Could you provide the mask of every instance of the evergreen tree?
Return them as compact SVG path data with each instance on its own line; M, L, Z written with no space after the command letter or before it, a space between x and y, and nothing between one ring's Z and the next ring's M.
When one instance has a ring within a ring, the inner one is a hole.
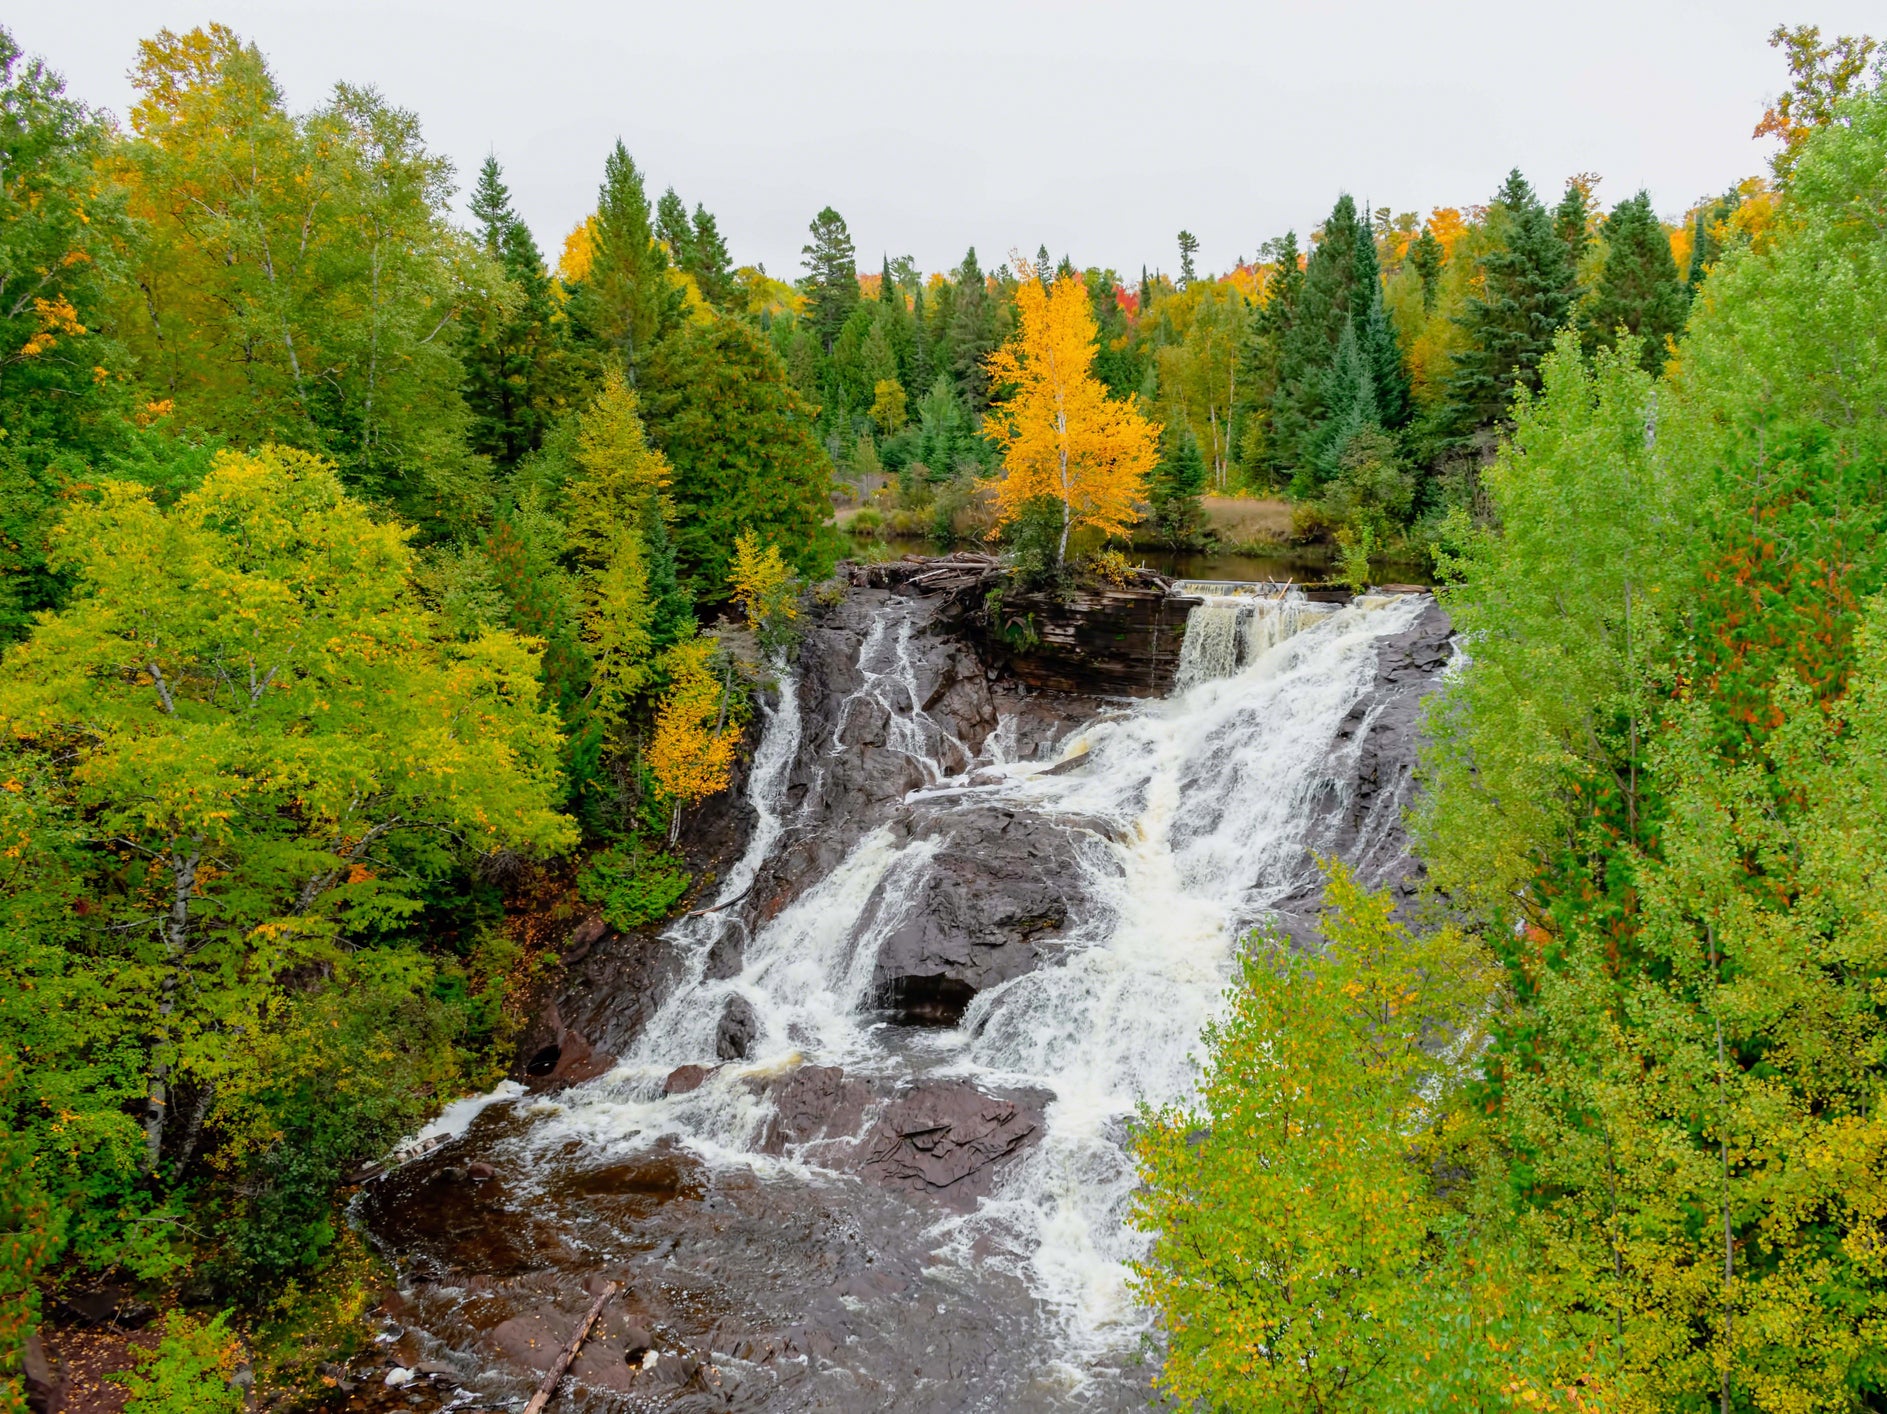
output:
M1353 312L1367 313L1367 291L1359 302L1359 271L1374 269L1373 256L1366 261L1358 246L1372 244L1351 197L1344 193L1337 202L1307 263L1302 289L1296 299L1290 327L1280 342L1276 393L1272 403L1271 435L1277 464L1297 478L1310 472L1324 439L1322 433L1329 412L1325 399L1327 378L1339 341Z
M1406 421L1409 405L1408 382L1399 344L1385 309L1376 246L1368 230L1358 230L1355 247L1354 308L1351 321L1361 357L1369 372L1379 424L1386 428L1398 428Z
M925 290L920 282L913 290L909 320L911 339L911 349L906 368L906 385L907 395L915 396L918 390L928 387L935 374L935 357L927 315Z
M1180 230L1177 239L1180 255L1180 285L1182 289L1190 287L1196 277L1195 258L1199 245L1197 238L1190 231Z
M719 309L728 310L735 306L739 292L728 247L719 232L715 217L698 202L692 219L691 262L688 267L705 299Z
M1482 258L1483 287L1470 295L1460 320L1467 342L1455 360L1441 414L1445 436L1462 446L1506 418L1515 384L1537 391L1540 366L1570 311L1574 293L1574 273L1566 243L1554 232L1552 220L1521 173L1515 168L1496 197L1494 218L1500 243Z
M955 274L953 306L949 330L950 367L959 390L974 415L980 417L989 405L990 383L985 360L1002 342L986 281L972 246Z
M1604 261L1597 288L1582 317L1583 341L1587 351L1612 345L1620 328L1641 338L1641 356L1646 372L1656 373L1667 359L1667 341L1682 331L1688 310L1688 292L1675 263L1666 233L1652 208L1648 192L1641 191L1615 208L1604 225Z
M1279 453L1274 421L1286 344L1290 336L1305 278L1295 231L1263 243L1259 260L1272 268L1259 306L1252 314L1237 371L1238 403L1236 409L1241 430L1237 458L1244 476L1263 483L1274 482L1285 468Z
M676 557L684 584L698 601L723 602L735 538L745 529L780 547L798 573L814 578L828 572L836 545L828 525L833 467L814 434L814 409L797 393L772 346L749 320L719 315L709 321L684 323L652 353L642 394L650 435L672 466Z
M1307 498L1322 483L1334 479L1342 466L1344 456L1353 438L1369 427L1380 428L1383 421L1376 391L1376 382L1368 355L1353 318L1346 320L1332 361L1323 376L1322 403L1326 413L1308 460L1299 466L1291 486L1294 497Z
M800 283L808 298L807 318L829 354L842 330L860 299L854 246L842 216L830 206L821 210L810 225L812 241L802 248L808 276Z
M591 267L584 281L587 308L585 322L620 359L633 385L656 341L678 313L679 297L666 282L668 260L656 238L643 178L620 139L607 161L594 224Z
M1425 225L1411 247L1408 259L1421 284L1424 315L1433 313L1441 275L1445 261L1445 252L1441 243L1430 228Z
M1553 215L1553 231L1566 248L1572 267L1576 271L1592 242L1591 225L1590 179L1575 178L1568 181L1565 191Z
M685 271L693 266L693 232L685 206L671 185L665 190L656 207L655 235L667 248L669 259L674 266Z
M538 447L566 392L571 373L547 270L529 228L514 214L497 159L487 156L470 204L482 246L499 262L517 300L512 310L496 303L461 328L462 391L471 416L467 437L471 448L508 467Z
M1183 419L1173 419L1161 432L1160 458L1148 480L1148 495L1154 528L1162 542L1174 549L1194 548L1201 542L1206 523L1202 497L1208 481L1208 467L1195 437Z

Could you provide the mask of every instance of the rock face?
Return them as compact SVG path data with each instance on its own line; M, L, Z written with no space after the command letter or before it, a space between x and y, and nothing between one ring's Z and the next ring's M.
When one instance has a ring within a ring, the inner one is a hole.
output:
M1006 632L998 633L978 622L979 642L987 656L1020 681L1039 690L1100 696L1162 697L1171 689L1178 667L1187 614L1200 600L1170 594L1162 587L1134 586L1120 589L1079 590L1063 595L1039 594L1013 595L1005 603Z
M932 823L944 842L932 861L913 902L879 947L874 975L875 996L900 1022L919 1025L955 1025L976 993L1034 968L1057 951L1067 919L1085 903L1081 873L1076 864L1077 836L1072 828L997 806L962 808Z

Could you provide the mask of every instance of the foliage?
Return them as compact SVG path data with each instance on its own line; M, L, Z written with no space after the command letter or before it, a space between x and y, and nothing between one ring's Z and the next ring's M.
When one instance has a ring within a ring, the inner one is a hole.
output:
M745 321L718 316L703 324L686 325L656 348L643 379L643 406L654 441L672 467L676 556L684 584L698 600L717 601L724 592L735 535L747 528L782 548L793 570L812 579L828 571L837 544L828 525L832 464L812 436L811 409L793 389L775 352Z
M731 670L717 672L715 662L717 646L712 639L701 637L678 644L664 655L664 669L670 683L659 704L646 760L663 797L672 802L670 842L678 831L682 810L727 787L740 738L740 728L733 719Z
M1143 1113L1132 1142L1141 1177L1131 1221L1154 1238L1147 1256L1134 1264L1136 1291L1160 1313L1169 1343L1157 1383L1175 1402L1213 1408L1373 1410L1441 1408L1438 1392L1474 1401L1491 1397L1502 1362L1473 1337L1499 1333L1485 1315L1450 1330L1476 1279L1466 1276L1473 1228L1436 1193L1428 1172L1460 1142L1444 1125L1463 1056L1472 1056L1494 977L1483 951L1451 927L1423 937L1391 920L1389 899L1365 893L1341 865L1326 865L1328 891L1321 952L1303 957L1281 934L1257 933L1245 941L1225 1014L1204 1034L1209 1061L1196 1104Z
M1612 339L1621 328L1638 337L1647 372L1658 372L1687 317L1689 301L1665 232L1651 208L1649 193L1643 191L1616 207L1603 227L1604 263L1596 288L1579 313L1588 351Z
M240 1355L240 1344L227 1327L228 1311L202 1322L179 1310L165 1313L162 1337L153 1351L133 1347L134 1370L110 1377L129 1391L124 1407L128 1414L237 1414L246 1407L243 1390L228 1384Z
M791 645L803 583L783 560L777 546L769 542L764 547L752 531L743 531L736 540L734 561L729 573L729 588L766 655L771 658Z
M1169 422L1160 434L1161 455L1148 480L1148 500L1155 532L1163 543L1177 549L1196 547L1206 532L1206 517L1202 499L1208 476L1206 464L1191 430L1182 422Z
M1095 325L1085 290L1077 277L1062 277L1046 290L1025 264L1016 297L1020 327L1014 342L990 356L990 376L1006 388L1002 403L992 411L984 433L1003 452L1003 472L995 487L997 524L1012 522L1035 500L1052 498L1059 506L1061 523L1056 560L1065 560L1069 531L1083 525L1110 535L1125 533L1157 457L1158 429L1127 404L1110 398L1091 371Z
M1858 87L1856 81L1866 73L1869 59L1879 45L1871 36L1842 36L1824 45L1819 26L1801 25L1794 28L1779 25L1769 38L1770 47L1785 50L1792 79L1790 88L1775 100L1755 129L1753 137L1776 136L1784 143L1771 162L1778 181L1787 182L1807 141L1815 130L1835 122L1840 101Z
M637 844L616 846L594 855L579 877L579 887L584 897L601 906L605 920L616 930L634 929L665 918L690 887L693 878L675 856Z

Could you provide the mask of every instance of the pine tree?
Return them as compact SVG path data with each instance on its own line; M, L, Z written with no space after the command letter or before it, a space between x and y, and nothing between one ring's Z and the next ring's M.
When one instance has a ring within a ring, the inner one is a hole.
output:
M809 226L813 240L801 249L808 274L801 284L808 298L807 316L828 355L860 298L854 246L842 216L830 206L821 210Z
M1177 240L1180 254L1180 284L1182 289L1190 287L1196 277L1195 258L1199 245L1197 238L1189 231L1181 230L1178 234Z
M1641 358L1646 372L1657 373L1667 358L1666 343L1682 331L1688 312L1688 293L1676 267L1666 232L1652 208L1648 192L1643 191L1616 206L1603 227L1605 251L1601 277L1582 319L1583 342L1588 352L1614 344L1619 328L1641 337Z
M827 526L833 466L814 434L814 409L797 393L771 344L750 320L719 315L707 322L685 322L651 354L642 403L651 436L673 469L675 555L686 587L708 603L725 600L727 572L736 535L745 528L780 546L797 572L814 578L828 572L836 545Z
M1355 271L1351 323L1361 356L1370 376L1378 421L1384 428L1399 428L1407 419L1409 404L1408 380L1396 334L1385 310L1376 245L1368 230L1358 230L1355 247Z
M1471 444L1482 432L1505 419L1516 383L1532 391L1539 387L1540 367L1559 328L1567 321L1575 291L1574 274L1567 246L1554 231L1551 219L1518 169L1512 171L1495 200L1501 243L1482 257L1483 288L1469 297L1461 322L1467 345L1457 356L1441 414L1445 436L1459 445Z
M1369 357L1353 318L1346 320L1332 361L1324 373L1322 399L1326 414L1308 460L1299 466L1292 487L1293 495L1301 499L1311 494L1319 484L1336 478L1352 439L1369 427L1381 428L1383 422Z
M497 304L462 325L460 351L464 374L462 392L471 415L468 444L502 466L510 466L538 447L557 410L571 374L548 274L529 228L514 214L497 159L487 156L470 204L482 246L499 263L518 300L509 312Z
M1237 373L1239 401L1236 409L1241 430L1237 456L1244 476L1259 482L1274 482L1286 468L1279 453L1275 419L1285 348L1293 327L1305 277L1295 231L1263 243L1259 259L1271 267L1262 302L1252 315Z

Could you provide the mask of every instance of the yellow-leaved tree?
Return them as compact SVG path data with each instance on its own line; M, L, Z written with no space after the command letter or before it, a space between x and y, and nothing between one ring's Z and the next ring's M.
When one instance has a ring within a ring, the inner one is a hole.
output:
M673 802L669 839L672 844L678 832L682 810L727 787L740 734L738 726L730 722L729 706L730 687L715 673L712 661L716 646L712 638L698 637L675 645L663 658L671 683L660 700L646 761L663 795Z
M738 535L728 583L734 598L740 604L749 627L756 635L762 648L770 657L789 645L793 622L797 617L800 582L773 543L762 544L755 532L748 530Z
M1078 276L1064 275L1045 286L1029 262L1022 260L1016 300L1018 327L1014 338L986 361L994 385L1009 390L985 421L984 434L1003 450L1003 469L994 484L998 527L1016 521L1031 504L1047 499L1059 504L1061 524L1056 560L1064 560L1070 531L1077 526L1090 526L1110 535L1123 533L1134 520L1147 475L1158 461L1158 428L1127 401L1111 399L1091 370L1097 347L1097 328L1085 287Z

